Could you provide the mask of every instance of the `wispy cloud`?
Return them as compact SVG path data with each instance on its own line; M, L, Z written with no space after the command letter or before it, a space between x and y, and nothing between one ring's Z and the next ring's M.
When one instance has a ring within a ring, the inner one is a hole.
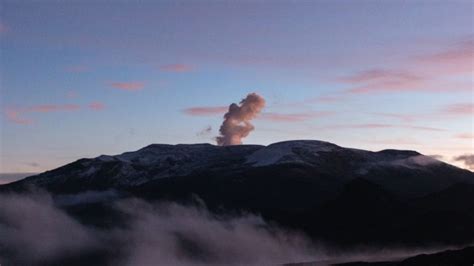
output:
M411 122L417 118L418 118L418 115L411 114L407 114L389 113L380 113L377 112L373 113L369 113L376 116L379 116L389 118L393 118L398 119L404 122Z
M289 113L287 114L283 113L265 112L258 116L257 119L262 120L266 120L274 122L300 122L304 121L321 117L325 117L333 114L335 113L331 112L322 111L321 112L317 112L295 113Z
M11 122L16 124L27 125L31 124L34 122L30 119L28 119L21 117L21 112L18 111L13 109L7 109L6 108L5 113L7 120Z
M445 129L430 127L421 126L409 125L384 124L382 124L384 123L367 123L363 124L357 124L333 125L322 127L317 128L320 129L373 129L394 128L401 128L415 130L440 132L445 131Z
M468 74L473 72L472 61L474 57L474 40L461 42L437 52L416 56L410 58L400 65L392 68L375 68L359 72L336 79L341 82L352 86L345 92L355 94L360 94L384 92L410 92L415 91L438 92L468 91L472 90L472 84L459 82L454 82L448 78L461 74Z
M439 107L429 112L421 113L394 113L374 112L366 113L368 114L387 118L391 118L399 120L404 123L408 123L412 122L416 120L429 120L436 121L440 119L451 119L458 116L461 117L470 116L474 115L474 103L457 103L455 104L451 104Z
M459 104L455 104L449 105L440 110L441 115L442 114L453 115L474 115L474 104L472 103L457 103Z
M91 109L97 111L103 110L105 108L105 104L104 104L100 102L92 102L87 106Z
M74 104L65 104L63 105L38 105L32 106L26 109L24 112L29 112L46 113L51 112L70 111L75 111L81 109L80 105Z
M189 72L195 69L194 68L194 67L190 65L184 64L170 64L166 65L160 66L160 70L168 72Z
M343 125L337 125L333 127L338 128L354 128L369 129L388 128L394 127L394 125L386 124L370 123L366 123L368 124L361 124Z
M194 116L201 116L218 115L222 115L228 110L228 106L215 106L213 107L193 107L184 109L183 112L186 114Z
M456 138L463 139L474 139L474 134L472 133L463 133L455 135Z
M409 82L420 80L420 77L407 72L387 70L383 69L372 69L356 73L350 76L342 77L339 80L343 82L351 84L358 83L363 83L377 81L396 81L400 83L404 83Z
M258 115L256 119L269 121L276 122L299 122L321 117L329 116L334 114L334 112L324 111L318 112L310 112L288 113L264 112ZM184 113L193 116L203 116L224 115L228 111L228 107L224 106L215 106L213 107L194 107L188 108L183 110Z
M0 21L0 33L5 33L9 31L10 31L10 27L7 26L7 25Z
M428 70L446 74L451 74L472 73L474 69L473 70L474 47L474 40L463 40L457 43L446 49L433 53L416 57L413 61L428 68Z
M28 107L18 108L20 107L9 107L5 109L5 113L7 120L13 123L17 124L28 125L33 123L33 120L28 118L24 118L25 115L33 113L46 113L66 111L76 111L80 109L80 105L75 104L71 104L57 105L49 104L51 105L36 105Z
M340 78L339 80L345 83L356 85L348 91L351 93L368 93L374 91L392 91L411 90L417 88L424 83L424 78L407 72L393 71L382 69L374 69L357 73L350 76Z
M38 114L66 112L71 112L78 111L82 109L81 105L75 104L47 104L45 105L35 105L27 107L7 107L4 111L5 116L8 121L16 124L27 125L32 124L33 120L29 118L24 117L34 113ZM104 109L105 105L99 102L93 102L88 105L88 108L98 111Z
M321 96L313 98L308 99L308 102L313 103L332 103L344 100L347 99L343 96L339 95L335 96Z
M109 84L112 88L120 90L129 91L137 91L143 89L145 85L144 82L134 81L136 82L110 82Z
M466 155L462 155L454 157L453 160L455 161L464 163L469 169L474 170L474 154L464 154Z
M419 130L430 131L436 131L440 132L443 131L447 131L444 129L431 127L421 126L405 125L401 125L403 126L398 126L404 128Z

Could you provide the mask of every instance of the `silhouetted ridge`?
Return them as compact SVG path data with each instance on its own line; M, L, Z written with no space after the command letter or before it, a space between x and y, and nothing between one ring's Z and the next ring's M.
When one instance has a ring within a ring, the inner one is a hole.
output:
M400 150L390 149L386 149L378 152L379 153L388 155L399 156L405 156L407 157L421 155L421 154L415 151L409 150Z
M474 173L461 169L413 151L386 150L375 152L342 147L323 141L302 140L278 142L267 146L253 145L218 146L207 144L181 144L177 145L153 144L138 150L117 155L102 155L96 158L82 159L50 171L0 187L0 191L18 191L35 185L56 195L94 191L114 191L121 197L130 196L153 200L164 200L185 203L199 198L207 207L216 212L254 212L283 226L303 231L312 238L348 247L357 244L378 244L429 245L434 243L457 244L474 242L474 192ZM106 218L108 211L96 212L89 206L73 213L80 221L100 221Z

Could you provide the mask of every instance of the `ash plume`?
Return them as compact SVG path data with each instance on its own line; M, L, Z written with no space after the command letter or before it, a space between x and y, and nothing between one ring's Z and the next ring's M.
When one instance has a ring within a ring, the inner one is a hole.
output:
M217 144L221 146L234 145L242 144L242 139L248 136L249 133L254 130L254 126L250 122L262 110L265 105L265 99L256 93L249 93L239 104L233 103L229 106L228 112L224 116L224 120L220 128L220 136L216 137Z

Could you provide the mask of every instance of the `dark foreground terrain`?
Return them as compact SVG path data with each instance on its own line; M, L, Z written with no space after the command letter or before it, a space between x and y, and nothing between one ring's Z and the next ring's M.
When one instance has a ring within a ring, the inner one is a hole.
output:
M353 262L349 263L335 264L341 266L416 266L445 266L449 265L454 266L471 266L474 262L474 247L467 247L462 249L456 250L449 250L436 253L432 254L423 254L415 256L405 259L396 261L378 262Z

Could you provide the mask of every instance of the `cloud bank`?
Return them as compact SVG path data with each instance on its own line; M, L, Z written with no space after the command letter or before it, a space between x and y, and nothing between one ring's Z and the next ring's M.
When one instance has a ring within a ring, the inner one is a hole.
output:
M0 265L112 265L117 266L150 265L280 265L288 263L314 262L318 265L355 261L398 259L423 252L433 252L441 250L398 249L355 247L349 251L343 251L309 241L305 236L297 232L284 229L267 222L258 215L246 213L234 214L215 214L208 211L204 204L198 200L192 205L183 205L171 202L149 202L133 198L122 198L116 191L92 191L76 194L53 197L45 192L31 192L27 194L8 194L0 195ZM100 206L105 203L115 214L110 216L102 213L96 218L107 221L107 226L92 226L83 224L71 216L67 210L74 210Z
M138 81L134 82L110 82L109 86L110 85L113 88L118 90L129 91L137 91L143 89L145 85L144 82L141 82Z
M0 197L0 263L7 265L19 265L58 264L69 265L89 255L102 260L104 265L157 265L234 264L256 265L289 263L287 262L314 260L316 255L310 243L304 236L269 225L259 215L247 214L236 216L216 215L211 213L202 205L186 206L173 203L150 203L136 199L119 200L112 204L112 208L123 217L123 221L114 221L118 224L125 222L123 226L110 226L105 229L89 227L79 223L58 206L96 202L97 199L115 197L114 192L106 191L103 196L100 192L91 192L67 196L56 199L45 193L4 195Z

